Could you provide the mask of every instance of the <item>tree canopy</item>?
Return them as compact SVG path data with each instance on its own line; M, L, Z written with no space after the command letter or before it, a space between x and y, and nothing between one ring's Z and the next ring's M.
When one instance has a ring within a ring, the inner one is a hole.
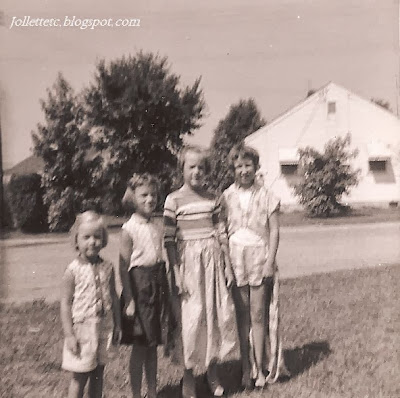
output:
M59 74L52 88L47 91L47 99L41 101L41 105L45 118L44 124L38 124L37 131L32 133L35 154L44 160L44 171L42 179L42 183L44 190L43 201L49 207L48 214L49 230L54 231L67 229L73 221L75 213L80 210L83 201L95 196L91 184L91 170L92 162L87 161L86 157L90 144L89 137L80 131L80 125L83 119L83 109L77 97L68 83L63 76Z
M100 184L107 188L108 202L116 204L120 202L127 181L133 172L146 171L158 175L164 183L164 188L168 191L176 164L176 155L182 144L184 135L191 135L200 125L205 105L199 79L191 86L179 87L180 78L171 72L167 64L167 58L149 53L140 52L135 56L124 57L110 62L100 61L97 66L94 81L84 93L84 107L88 133L95 150L100 154L101 166L96 175Z
M241 100L237 103L231 106L225 118L219 121L217 128L215 129L210 148L210 156L212 169L209 184L212 190L219 193L228 186L233 183L233 175L227 163L227 157L232 147L240 142L249 135L265 125L266 121L263 118L253 98L245 100Z
M76 212L91 207L109 213L120 210L122 197L128 180L133 173L145 171L158 175L168 192L175 170L177 153L182 144L184 136L192 134L200 125L205 106L199 78L190 86L181 87L179 77L171 72L167 63L167 58L141 52L134 56L125 57L108 62L102 60L97 64L93 80L78 96L60 73L52 88L47 91L47 99L40 101L46 122L38 125L37 131L32 133L35 154L43 159L45 164L42 184L44 189L44 202L49 208L49 230L66 230L73 223Z

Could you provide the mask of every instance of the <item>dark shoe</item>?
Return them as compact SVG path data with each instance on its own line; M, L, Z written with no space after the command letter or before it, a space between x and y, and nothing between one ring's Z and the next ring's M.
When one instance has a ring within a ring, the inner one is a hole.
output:
M197 396L195 392L188 391L191 390L183 383L183 379L181 379L180 384L181 390L181 394L182 398L197 398Z
M241 384L245 391L246 390L253 390L254 388L254 384L253 380L250 375L250 373L243 373Z
M210 381L206 373L205 378L206 383L208 386L210 391L213 395L215 397L220 397L224 396L225 391L223 387L218 380L216 380Z

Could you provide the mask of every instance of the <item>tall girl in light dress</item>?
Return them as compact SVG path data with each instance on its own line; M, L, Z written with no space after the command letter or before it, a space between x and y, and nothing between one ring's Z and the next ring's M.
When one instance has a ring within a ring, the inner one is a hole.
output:
M111 359L107 347L110 343L117 344L120 338L120 317L119 304L115 289L115 283L113 267L111 263L102 259L99 255L100 250L107 245L108 235L102 218L96 213L92 211L87 211L77 217L72 230L73 242L78 253L77 258L68 265L63 276L61 306L61 318L65 337L62 366L66 370L70 371L72 375L68 393L69 398L82 398L85 386L89 380L89 398L102 398L104 365Z
M133 207L134 212L130 218L122 227L120 254L120 272L123 289L121 301L122 307L122 334L121 343L132 346L130 362L129 366L133 398L141 398L142 377L145 372L148 387L147 398L155 398L157 394L157 345L167 344L173 327L169 302L169 289L163 257L163 240L162 223L157 224L152 215L156 207L160 184L155 177L147 173L134 175L129 181L123 202Z
M252 148L239 144L232 149L228 158L229 163L234 172L236 182L223 192L220 201L222 213L225 217L229 244L229 252L235 279L233 291L237 315L243 374L242 383L245 388L253 388L252 378L255 377L255 386L263 388L266 383L274 381L282 374L287 374L283 361L278 332L278 275L276 263L276 258L279 242L279 213L280 201L261 183L256 180L256 172L259 167L259 154ZM265 363L267 354L269 354L269 364Z
M203 151L196 147L186 147L181 152L179 162L183 175L184 185L166 198L164 210L165 236L165 246L167 250L170 267L174 270L175 281L177 293L180 297L184 371L182 394L184 398L197 397L193 372L194 368L207 368L207 378L210 389L214 396L222 396L225 391L218 378L216 364L234 351L237 346L237 333L233 302L227 287L232 283L232 272L227 254L226 237L219 235L219 210L215 198L204 189L204 178L209 169L208 159Z

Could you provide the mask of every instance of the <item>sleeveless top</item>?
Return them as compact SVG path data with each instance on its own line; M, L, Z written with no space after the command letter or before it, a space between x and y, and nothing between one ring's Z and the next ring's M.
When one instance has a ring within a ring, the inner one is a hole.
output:
M72 317L73 323L82 322L87 319L99 317L112 310L112 301L110 293L110 282L113 275L113 267L111 263L100 258L100 263L93 264L84 261L80 258L77 258L68 265L64 274L70 274L74 280L74 290L72 306Z

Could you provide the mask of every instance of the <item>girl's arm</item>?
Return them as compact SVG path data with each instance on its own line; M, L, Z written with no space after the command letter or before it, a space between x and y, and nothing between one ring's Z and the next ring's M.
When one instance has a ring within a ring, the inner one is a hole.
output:
M128 270L132 253L132 239L126 231L122 230L120 244L119 267L120 276L122 285L122 294L124 298L125 302L125 308L124 310L127 316L134 316L135 310L135 304L133 298Z
M273 212L270 216L269 221L269 229L270 233L269 240L269 245L268 256L265 267L264 272L266 276L269 269L274 268L275 264L276 256L279 244L280 235L279 230L279 210Z
M184 293L180 273L180 265L178 260L178 256L176 244L174 243L170 243L165 246L167 254L169 264L172 270L172 275L174 279L172 282L172 287L176 289L176 293L179 295Z
M176 204L170 195L168 195L165 202L164 207L163 221L164 223L164 245L167 253L168 261L170 267L172 279L172 287L173 293L181 294L185 293L185 289L182 282L181 277L180 264L176 241L177 222L176 215Z
M113 342L116 344L120 342L121 336L121 315L118 297L116 292L115 283L115 272L113 268L110 280L110 294L112 301L112 308L114 324Z
M72 312L72 304L74 292L75 284L74 278L72 274L67 270L64 275L62 281L62 287L60 308L60 312L61 320L67 347L74 355L78 355L79 351L78 343L73 329Z
M234 280L234 275L230 259L229 252L228 238L227 227L227 208L225 198L222 194L217 203L216 222L217 224L218 238L220 245L224 258L224 270L226 282L227 286L229 287L233 284Z

